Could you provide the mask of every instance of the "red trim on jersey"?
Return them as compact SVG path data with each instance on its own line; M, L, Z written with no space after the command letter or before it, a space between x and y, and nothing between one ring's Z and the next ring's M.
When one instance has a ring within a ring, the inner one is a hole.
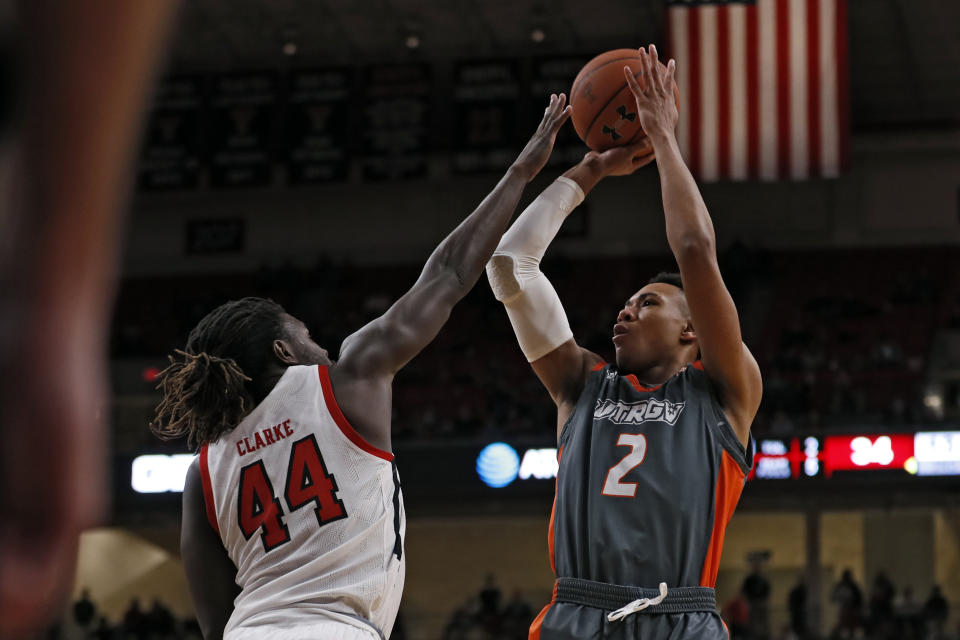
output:
M702 361L698 360L692 363L693 368L698 369L696 370L704 371L704 367Z
M528 640L540 640L542 623L548 611L556 601L557 595L557 583L555 582L552 593L551 601L544 607L532 623L529 629L529 633Z
M208 445L204 444L200 451L199 462L201 473L201 481L205 505L205 509L209 523L215 532L219 535L219 529L217 521L211 481L208 464Z
M713 530L700 577L700 586L715 587L724 540L725 530L733 514L742 491L745 477L743 470L726 450L723 450L720 471L716 481L716 489Z
M594 372L602 370L608 364L605 362L601 361L596 364L591 370L591 372Z
M356 432L344 415L339 407L335 397L327 366L318 365L318 372L321 383L324 399L328 410L342 433L355 445L364 451L389 462L393 461L394 457L392 453L380 449L367 442L361 435Z

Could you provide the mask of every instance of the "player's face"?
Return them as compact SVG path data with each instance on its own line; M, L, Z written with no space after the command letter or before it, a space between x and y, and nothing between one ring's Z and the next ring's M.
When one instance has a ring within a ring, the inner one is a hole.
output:
M314 342L310 335L310 331L302 321L288 314L284 314L284 325L287 336L285 342L299 365L328 365L333 363L327 351Z
M613 331L613 342L615 347L617 367L622 371L632 372L639 371L674 358L677 350L689 343L689 313L683 290L667 283L653 283L645 286L630 298L619 313Z

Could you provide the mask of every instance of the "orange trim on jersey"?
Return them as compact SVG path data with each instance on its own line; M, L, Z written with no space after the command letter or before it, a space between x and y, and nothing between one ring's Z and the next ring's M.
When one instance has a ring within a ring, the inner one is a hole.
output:
M208 445L204 444L200 451L199 462L201 473L201 481L204 498L205 508L206 514L209 522L214 531L219 535L219 529L217 521L211 481L208 464Z
M624 376L634 387L637 391L644 392L652 392L661 388L663 384L656 385L652 387L646 387L642 385L634 374L628 374L630 375ZM704 367L702 361L698 360L690 364L692 367L701 371L704 371Z
M722 454L721 466L716 483L713 530L700 577L700 586L715 587L724 540L725 530L733 514L741 494L745 478L745 474L739 465L725 449Z
M607 364L608 363L602 361L598 363L591 369L591 372L594 372L602 370Z
M555 481L555 495L548 527L548 547L550 566L555 576L556 574L555 551L555 540L554 536L556 504L556 495L558 478ZM558 451L557 457L559 462L562 456L563 448L561 447Z
M529 631L528 640L540 640L542 623L548 611L556 601L557 595L557 583L555 582L552 593L551 601L545 606L531 624Z
M324 399L328 410L342 433L355 445L362 450L391 463L394 458L393 454L378 448L367 442L361 435L357 433L341 411L335 397L327 366L318 365L318 372L321 383Z
M634 387L637 391L644 392L651 392L655 391L663 385L657 385L653 387L646 387L641 384L635 374L630 374L625 377Z

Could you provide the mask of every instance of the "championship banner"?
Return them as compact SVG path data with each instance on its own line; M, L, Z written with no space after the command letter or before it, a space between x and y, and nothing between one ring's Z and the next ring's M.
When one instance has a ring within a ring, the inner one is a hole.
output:
M269 186L273 180L272 150L273 130L276 120L277 78L274 72L250 72L217 76L212 79L210 120L211 184L218 187Z
M681 150L693 172L700 180L799 180L821 177L836 177L848 164L850 135L847 21L847 0L755 0L751 2L668 0L668 47L660 54L664 64L669 56L677 60L676 79L680 94L678 136Z
M362 122L355 124L363 143L363 173L365 178L375 180L423 177L427 172L428 133L430 129L430 103L432 83L430 68L422 63L379 65L367 69L362 100Z
M302 70L293 72L289 78L286 109L284 121L285 159L288 181L294 185L344 180L348 175L351 122L351 89L353 85L353 74L351 70L342 68Z
M531 80L528 84L528 109L529 115L524 119L531 133L542 118L551 94L566 93L569 102L572 83L578 72L589 60L588 56L539 57L533 61ZM548 161L547 167L568 167L578 163L589 149L578 137L571 122L567 122L559 131L553 152Z
M203 101L203 83L200 77L177 77L163 80L158 84L153 103L153 110L149 116L138 166L138 187L145 191L159 191L197 188L200 169L200 136Z
M491 171L502 171L511 164L519 151L521 136L519 126L523 120L520 116L520 77L519 62L515 59L460 62L456 67L454 92L455 108L454 138L455 144L454 161L454 171L461 174ZM531 134L535 127L535 123L527 128Z

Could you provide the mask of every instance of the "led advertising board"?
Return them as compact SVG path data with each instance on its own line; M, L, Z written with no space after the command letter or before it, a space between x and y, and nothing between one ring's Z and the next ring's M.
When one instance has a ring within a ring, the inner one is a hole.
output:
M960 475L960 431L945 431L943 432L917 432L914 437L914 453L915 463L907 465L907 471L920 476L931 476Z
M826 477L830 477L837 471L886 470L906 470L914 456L914 434L865 434L861 435L847 435L827 436L824 440L824 469Z
M758 439L754 459L754 466L748 478L766 480L821 476L822 465L820 460L822 455L820 440L815 437L809 436L804 438L798 437L786 439Z

